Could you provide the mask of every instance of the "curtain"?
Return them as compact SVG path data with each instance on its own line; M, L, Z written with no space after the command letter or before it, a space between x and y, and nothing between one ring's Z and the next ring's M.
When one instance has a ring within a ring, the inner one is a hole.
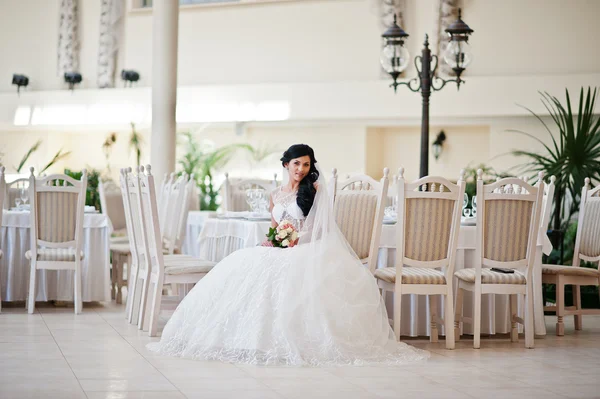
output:
M117 61L118 52L122 44L124 16L124 7L123 0L101 0L100 28L97 73L97 84L99 88L107 88L115 86L115 72Z

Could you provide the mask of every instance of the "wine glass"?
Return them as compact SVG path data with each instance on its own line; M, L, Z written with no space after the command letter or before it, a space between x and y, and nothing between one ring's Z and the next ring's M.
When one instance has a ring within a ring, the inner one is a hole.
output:
M464 195L462 209L463 216L468 218L469 217L471 216L471 210L467 208L469 200L468 194L466 193L464 193Z
M255 190L253 189L249 189L247 190L246 191L246 201L249 206L251 211L254 212L255 210L257 198L257 194Z
M28 200L28 188L24 186L20 189L20 198L24 205L26 205Z

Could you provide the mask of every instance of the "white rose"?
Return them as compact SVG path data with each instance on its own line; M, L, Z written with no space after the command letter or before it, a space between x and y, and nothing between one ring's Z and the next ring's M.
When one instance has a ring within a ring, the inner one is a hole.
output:
M294 231L291 236L292 241L296 241L298 238L298 233Z
M292 233L293 231L294 230L290 227L289 227L286 229L287 233Z
M283 230L281 231L277 234L278 238L283 239L288 235L287 231Z
M288 247L288 246L290 243L288 239L284 239L286 240L282 241L281 245L283 246L281 247Z

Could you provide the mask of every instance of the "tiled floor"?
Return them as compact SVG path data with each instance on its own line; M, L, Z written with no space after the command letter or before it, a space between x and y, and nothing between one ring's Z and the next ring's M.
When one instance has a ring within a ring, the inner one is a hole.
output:
M600 317L590 316L584 318L584 331L574 332L572 317L568 320L566 336L559 338L553 335L555 318L546 317L549 335L536 341L536 350L525 350L522 341L513 344L505 337L482 340L482 350L472 350L470 337L463 338L454 351L445 351L443 341L438 344L429 344L427 340L410 340L411 344L432 351L430 361L401 367L278 368L243 366L156 356L146 350L145 345L151 339L125 322L122 305L106 304L85 307L83 314L75 316L71 308L48 306L38 307L36 314L28 316L23 307L3 307L0 317L0 398L88 398L92 399L149 398L164 399L187 398L239 398L260 399L283 398L475 398L600 398L600 384L598 374L600 366Z

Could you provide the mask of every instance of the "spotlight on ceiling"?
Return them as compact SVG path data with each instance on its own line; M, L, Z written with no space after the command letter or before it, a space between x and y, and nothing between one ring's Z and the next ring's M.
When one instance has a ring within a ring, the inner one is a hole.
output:
M13 85L17 85L18 93L20 93L20 89L23 85L23 87L27 87L29 83L29 79L27 76L19 74L13 74L12 83Z
M129 82L129 86L131 87L133 83L138 81L140 77L139 73L133 70L122 70L121 75L122 80L125 82L125 87L127 87L127 83Z
M64 78L65 82L69 84L69 89L72 90L74 89L74 85L77 84L81 83L82 79L82 75L80 73L76 72L65 72L64 74Z

